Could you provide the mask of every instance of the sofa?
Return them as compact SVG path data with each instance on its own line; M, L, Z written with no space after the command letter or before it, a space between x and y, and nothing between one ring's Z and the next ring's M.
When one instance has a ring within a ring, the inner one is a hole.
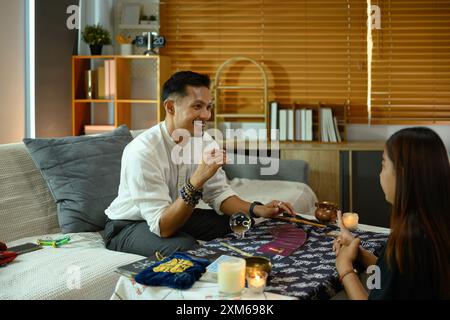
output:
M119 278L115 271L117 267L142 259L139 255L111 251L106 249L100 232L79 232L69 234L72 240L59 248L48 247L18 256L16 260L4 267L0 268L0 300L21 299L109 299ZM9 247L31 242L35 244L38 239L51 237L55 238L62 235L58 221L57 208L55 201L40 171L36 166L27 149L23 143L0 145L0 241L6 242ZM230 180L230 184L241 197L250 201L257 200L264 202L275 199L292 202L297 211L304 213L312 213L317 198L307 184L308 165L301 160L292 162L280 162L280 176L271 177L272 181L266 181L267 177L258 177L257 165L229 165L224 168ZM208 207L203 202L200 207ZM131 132L135 136L140 132Z

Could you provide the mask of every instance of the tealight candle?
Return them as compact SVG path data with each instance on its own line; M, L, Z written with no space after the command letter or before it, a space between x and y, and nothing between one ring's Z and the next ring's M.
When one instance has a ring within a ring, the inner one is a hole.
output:
M260 293L264 292L264 291L266 284L268 274L264 271L252 271L247 273L247 282L249 290L254 293Z
M350 230L356 230L358 226L359 217L357 213L347 212L345 213L344 213L342 217L342 221L345 227Z
M246 263L244 259L240 258L232 258L218 263L218 282L219 292L222 294L231 296L235 295L239 295L245 287L245 271Z

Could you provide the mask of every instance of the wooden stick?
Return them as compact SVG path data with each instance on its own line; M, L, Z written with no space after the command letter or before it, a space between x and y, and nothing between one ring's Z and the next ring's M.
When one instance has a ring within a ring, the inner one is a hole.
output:
M315 223L305 220L297 218L283 217L274 217L271 219L286 221L290 222L299 223L310 225L318 227L322 227L322 228L326 227L326 225Z

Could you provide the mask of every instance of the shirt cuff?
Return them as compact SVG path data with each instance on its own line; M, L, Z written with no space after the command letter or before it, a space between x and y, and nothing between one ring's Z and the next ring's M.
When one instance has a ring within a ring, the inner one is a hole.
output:
M213 204L214 210L215 210L217 214L221 215L225 215L224 214L220 209L222 202L229 198L233 196L237 196L237 194L232 190L228 190L224 192L221 195L214 199Z

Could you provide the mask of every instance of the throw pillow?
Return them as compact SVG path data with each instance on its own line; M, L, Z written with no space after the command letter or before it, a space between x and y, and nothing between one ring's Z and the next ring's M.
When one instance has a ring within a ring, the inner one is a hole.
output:
M111 132L90 136L81 136L50 139L27 139L23 140L34 162L41 172L57 204L59 224L63 233L90 232L100 231L104 229L107 218L104 211L117 196L120 179L121 159L124 148L133 139L127 126L122 126Z

